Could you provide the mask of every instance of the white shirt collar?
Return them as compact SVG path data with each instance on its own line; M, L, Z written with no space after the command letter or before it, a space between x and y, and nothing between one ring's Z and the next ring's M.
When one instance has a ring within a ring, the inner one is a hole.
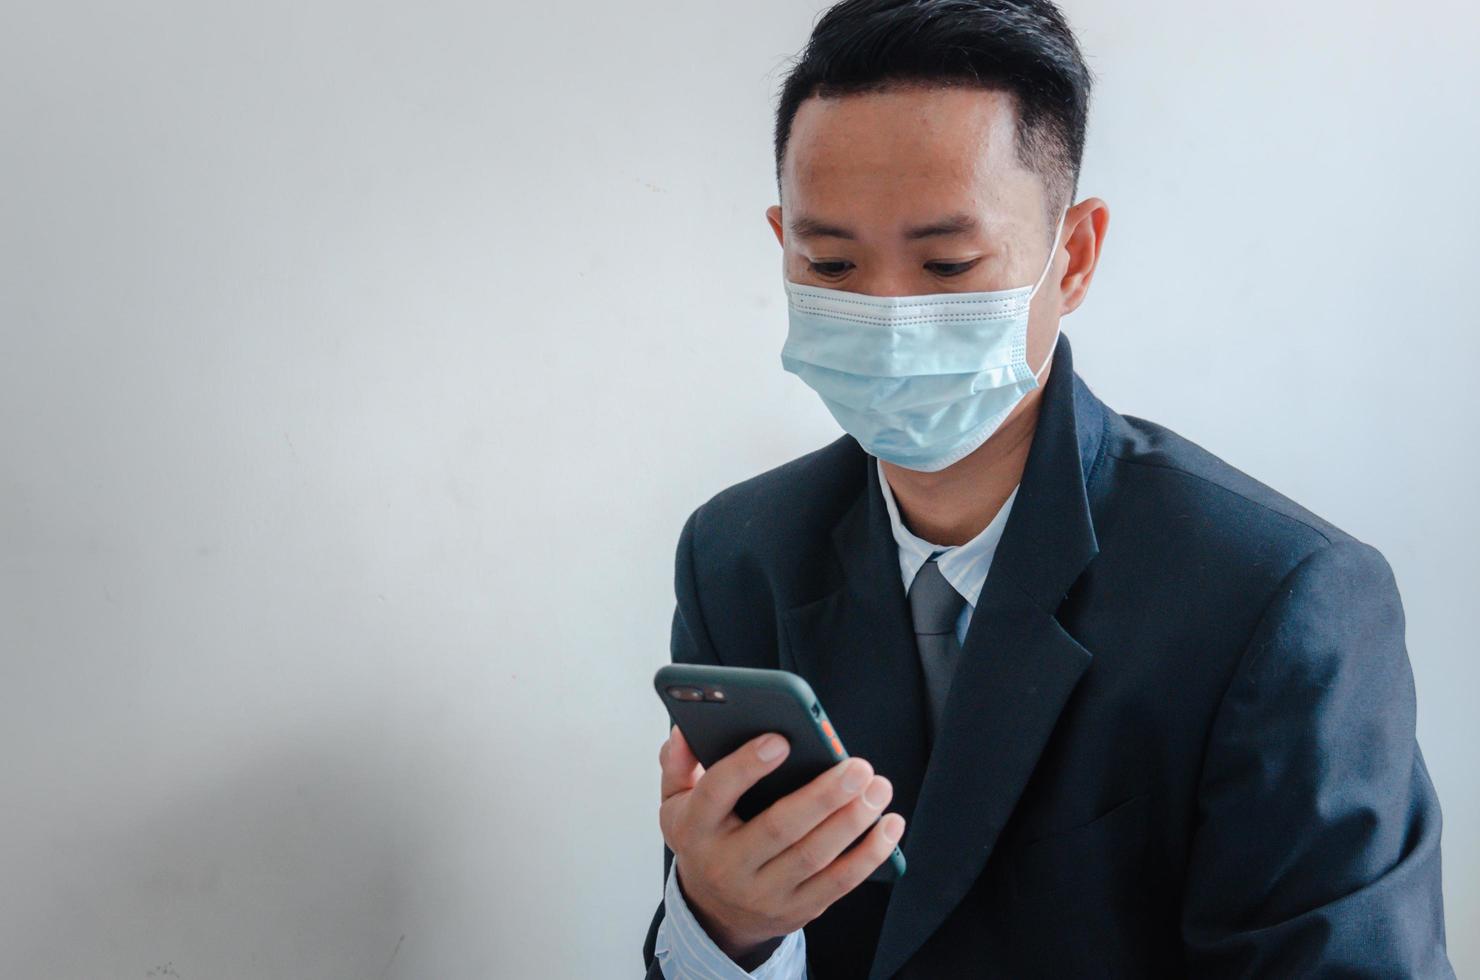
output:
M916 536L904 526L891 488L886 477L881 461L876 458L878 477L897 547L903 584L907 593L915 575L927 560L934 554L941 573L974 610L1019 487L1015 487L998 512L984 529L966 543L956 546L936 545Z

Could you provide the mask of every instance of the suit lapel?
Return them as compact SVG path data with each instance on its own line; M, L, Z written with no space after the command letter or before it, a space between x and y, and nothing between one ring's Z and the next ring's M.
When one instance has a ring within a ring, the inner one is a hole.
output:
M944 711L941 732L919 789L908 839L906 875L893 887L869 980L892 977L956 906L980 874L1068 699L1093 656L1063 629L1053 615L1059 603L1098 550L1089 507L1085 474L1092 473L1102 446L1103 407L1074 374L1068 337L1060 336L1020 487L971 622Z
M848 438L856 453L853 461L859 470L860 491L832 534L832 546L837 559L830 591L821 598L790 609L784 616L791 663L783 657L781 667L791 669L810 682L850 754L864 757L895 786L890 808L909 818L918 793L929 749L927 738L928 719L923 678L887 511L877 484L875 462Z

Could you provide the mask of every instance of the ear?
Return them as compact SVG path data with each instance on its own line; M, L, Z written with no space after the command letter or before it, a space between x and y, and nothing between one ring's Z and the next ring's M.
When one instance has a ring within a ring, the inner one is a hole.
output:
M778 243L784 245L784 235L782 219L782 210L780 205L771 205L765 212L774 234L777 239Z
M1064 247L1069 252L1069 262L1060 281L1061 301L1061 316L1070 313L1082 303L1086 295L1100 256L1108 226L1109 214L1108 205L1102 199L1091 197L1071 206L1065 219Z

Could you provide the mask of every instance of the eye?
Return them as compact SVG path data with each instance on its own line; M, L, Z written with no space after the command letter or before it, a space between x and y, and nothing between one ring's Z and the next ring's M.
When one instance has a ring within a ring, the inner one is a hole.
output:
M946 262L926 262L926 268L938 275L945 277L957 276L967 271L976 265L980 260L970 260L972 261L950 263Z
M852 263L842 260L835 261L809 262L811 271L823 278L837 278L844 274L852 267Z

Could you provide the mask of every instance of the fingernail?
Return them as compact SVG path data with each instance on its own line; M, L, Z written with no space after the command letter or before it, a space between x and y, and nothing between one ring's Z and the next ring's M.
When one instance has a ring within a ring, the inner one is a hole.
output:
M904 820L896 814L889 814L884 818L885 824L883 829L883 833L886 839L892 842L897 842L902 835L904 827Z
M864 763L853 761L847 765L844 771L841 783L844 792L853 793L860 789L868 777Z
M875 777L870 783L864 794L865 802L874 807L882 807L889 797L887 784L882 777Z
M771 761L777 758L786 750L786 740L779 736L770 736L758 744L757 751L758 757L763 761Z

